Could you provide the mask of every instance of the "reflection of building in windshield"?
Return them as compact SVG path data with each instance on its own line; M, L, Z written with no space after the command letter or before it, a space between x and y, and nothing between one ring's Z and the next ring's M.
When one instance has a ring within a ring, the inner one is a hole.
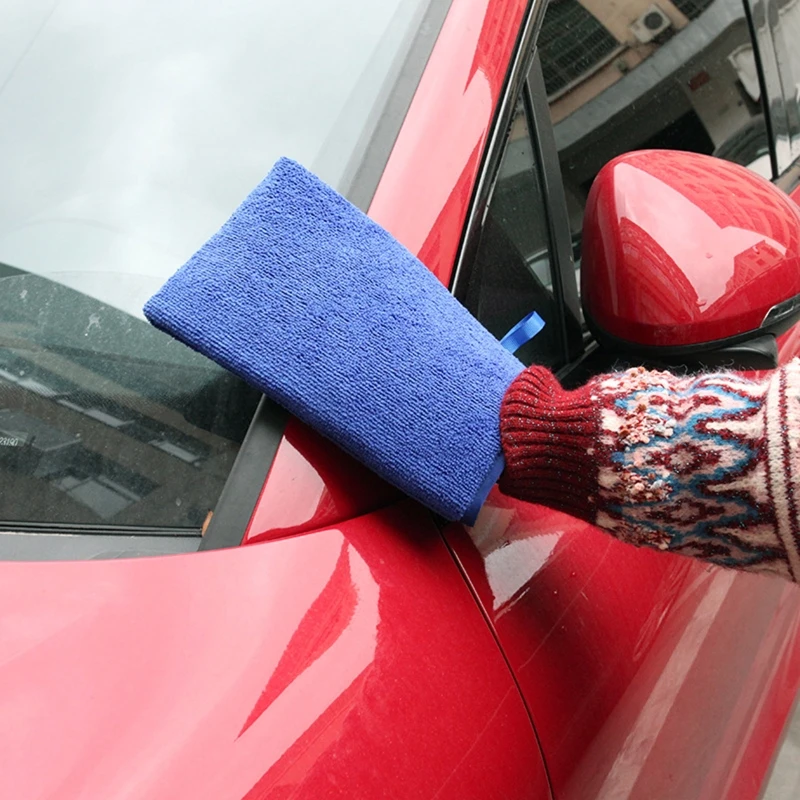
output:
M0 485L0 523L88 524L153 528L199 528L216 502L252 414L258 394L215 365L152 328L148 323L43 277L0 264Z
M588 187L601 167L614 156L630 150L661 147L718 155L743 163L764 175L770 172L766 133L760 115L760 93L742 0L617 0L553 0L543 22L540 51L574 232L579 230Z

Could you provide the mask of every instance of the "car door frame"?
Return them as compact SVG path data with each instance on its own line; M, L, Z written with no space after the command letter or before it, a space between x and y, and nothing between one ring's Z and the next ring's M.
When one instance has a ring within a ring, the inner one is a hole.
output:
M542 212L546 216L554 294L559 310L562 373L568 373L585 353L584 342L569 334L565 315L570 314L577 320L582 319L565 196L553 129L550 123L541 64L535 43L548 2L532 2L509 74L473 196L451 282L451 292L463 302L476 256L488 207L493 195L506 144L506 137L517 102L521 99L524 105L536 161L540 174L544 204Z

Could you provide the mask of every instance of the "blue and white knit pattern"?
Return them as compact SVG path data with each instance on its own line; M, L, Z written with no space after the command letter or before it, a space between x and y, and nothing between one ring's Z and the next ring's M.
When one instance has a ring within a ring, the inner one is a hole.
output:
M602 407L596 456L600 462L596 523L624 540L698 557L723 565L779 574L797 581L800 577L800 527L798 523L800 451L800 363L795 361L760 382L729 372L681 379L666 373L633 370L604 377L593 386L593 399Z

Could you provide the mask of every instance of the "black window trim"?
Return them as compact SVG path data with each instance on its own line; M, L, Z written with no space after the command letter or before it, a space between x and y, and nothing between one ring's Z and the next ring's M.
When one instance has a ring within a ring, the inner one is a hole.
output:
M540 58L535 51L532 65L528 71L524 91L532 125L532 132L544 190L545 210L548 221L553 260L556 268L552 270L554 283L559 299L577 321L581 319L581 308L576 278L567 205L554 131L552 126ZM573 360L582 354L582 340L570 341L563 312L561 316L562 336L567 361Z
M765 70L761 52L761 48L755 24L751 6L749 0L742 0L745 19L753 51L756 73L761 97L760 102L764 119L768 142L770 165L773 181L778 180L780 173L775 139Z
M451 281L451 290L457 298L462 299L468 280L468 274L476 254L482 226L504 151L506 134L511 123L517 102L533 56L533 44L543 19L548 0L530 0L525 20L517 44L485 150L473 193L472 199L462 231L462 239L456 259Z
M782 170L778 161L777 142L774 124L772 99L768 90L767 77L768 71L783 88L783 78L779 65L766 57L762 50L762 43L755 17L756 11L765 16L764 23L767 29L767 36L771 37L772 33L766 16L768 12L766 5L756 0L755 9L749 0L742 0L743 9L753 50L757 77L761 96L760 101L768 139L770 163L773 183L787 195L800 187L800 156ZM786 98L782 87L781 94L781 107L785 109ZM787 129L789 125L787 117Z
M471 271L476 258L482 227L492 195L505 149L506 137L518 99L522 97L529 123L531 136L542 182L552 259L552 273L557 300L580 320L580 307L571 248L567 210L554 136L551 125L541 66L535 47L535 42L548 4L547 0L532 0L518 42L489 138L462 234L462 238L451 283L451 291L463 303ZM567 342L566 320L560 313L560 337L565 368L582 354L583 341Z
M252 420L213 512L208 526L200 542L199 551L239 546L252 516L283 436L289 414L267 396L262 396Z

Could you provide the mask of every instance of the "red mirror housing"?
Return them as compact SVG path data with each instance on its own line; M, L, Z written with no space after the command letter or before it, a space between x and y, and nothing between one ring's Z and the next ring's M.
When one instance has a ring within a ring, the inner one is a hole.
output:
M662 357L710 351L784 329L800 317L800 208L768 181L740 166L708 156L684 152L652 150L629 153L614 159L601 170L591 187L584 220L581 274L582 301L588 322L599 340L619 349Z

